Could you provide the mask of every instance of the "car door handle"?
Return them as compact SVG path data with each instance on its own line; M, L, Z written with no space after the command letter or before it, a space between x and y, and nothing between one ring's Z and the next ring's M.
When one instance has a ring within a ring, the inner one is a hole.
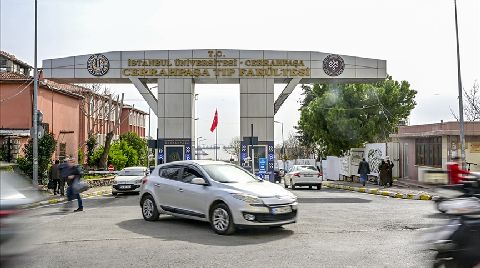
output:
M184 190L181 188L178 189L179 192L183 192Z
M155 183L154 186L159 187L160 187L160 184L159 183Z

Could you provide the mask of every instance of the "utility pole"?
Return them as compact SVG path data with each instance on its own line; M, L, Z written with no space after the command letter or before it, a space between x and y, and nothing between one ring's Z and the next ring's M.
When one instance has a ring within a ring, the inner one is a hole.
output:
M281 155L282 160L283 160L285 153L285 148L284 135L283 126L283 122L277 121L273 121L276 123L282 124L281 125L282 141L282 147L281 154L282 156Z
M254 159L255 159L254 155L253 138L254 127L252 123L251 125L251 135L250 139L251 151L251 156L252 170L252 174L256 175L255 174L255 168Z
M37 0L35 0L35 10L34 17L35 21L34 38L34 78L33 101L33 167L32 182L34 186L38 186L38 126L38 109L37 105L38 97L38 80L37 57Z
M461 148L461 156L464 164L465 160L465 156L466 158L465 151L465 137L464 122L463 99L463 93L461 75L460 56L459 47L458 28L457 11L457 7L456 0L454 0L455 12L455 24L456 34L457 56L457 63L458 89L459 111L460 136Z

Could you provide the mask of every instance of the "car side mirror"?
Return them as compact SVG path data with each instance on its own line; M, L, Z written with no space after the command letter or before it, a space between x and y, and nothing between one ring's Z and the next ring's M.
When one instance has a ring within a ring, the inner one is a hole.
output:
M200 178L193 178L191 181L192 184L201 185L207 185L206 181L204 180L206 179Z

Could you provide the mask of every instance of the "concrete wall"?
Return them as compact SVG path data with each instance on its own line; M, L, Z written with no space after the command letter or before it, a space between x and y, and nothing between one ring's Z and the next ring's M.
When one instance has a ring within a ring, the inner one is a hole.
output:
M273 141L274 137L274 114L273 110L274 96L274 79L240 79L240 137L242 138L251 136L251 124L255 125L254 128L253 136L257 136L259 141Z
M194 132L194 118L193 114L194 108L194 84L192 79L158 79L158 119L159 139L186 139L193 140Z

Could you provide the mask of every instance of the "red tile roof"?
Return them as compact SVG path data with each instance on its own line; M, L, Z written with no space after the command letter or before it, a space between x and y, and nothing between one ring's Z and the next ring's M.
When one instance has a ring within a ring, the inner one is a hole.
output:
M44 79L39 81L39 86L49 89L62 94L81 99L84 97L76 91L69 89L73 89L73 87L79 87L77 86L57 83ZM22 74L11 72L0 72L0 82L21 83L21 81L30 81L33 85L33 77L27 76Z
M7 72L0 72L0 80L28 80L33 78L19 73Z
M10 60L15 62L15 63L25 66L29 66L27 67L31 68L33 67L28 64L16 58L15 56L4 51L0 51L0 56L2 56Z

